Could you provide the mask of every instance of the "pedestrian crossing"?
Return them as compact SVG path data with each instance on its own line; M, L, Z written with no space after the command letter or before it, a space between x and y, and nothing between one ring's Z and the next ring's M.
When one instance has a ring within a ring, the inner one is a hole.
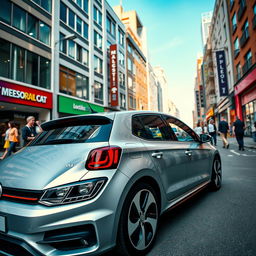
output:
M232 154L229 154L226 156L231 157L237 156L250 157L256 157L256 150L252 149L246 149L246 151L237 151L233 149L231 149L228 151Z

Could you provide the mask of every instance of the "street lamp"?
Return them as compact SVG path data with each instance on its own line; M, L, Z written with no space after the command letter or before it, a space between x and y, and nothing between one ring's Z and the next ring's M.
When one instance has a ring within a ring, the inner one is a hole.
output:
M67 35L64 37L60 39L55 42L55 47L59 42L63 41L68 40L73 40L78 37L77 36L76 34L70 34L68 35Z

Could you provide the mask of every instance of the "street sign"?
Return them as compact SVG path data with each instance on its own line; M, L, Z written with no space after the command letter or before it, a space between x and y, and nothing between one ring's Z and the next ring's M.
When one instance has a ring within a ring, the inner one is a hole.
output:
M117 57L118 57L117 52L117 46L116 44L110 46L110 84L111 92L110 90L111 98L111 106L118 106L118 69L117 62L118 64Z

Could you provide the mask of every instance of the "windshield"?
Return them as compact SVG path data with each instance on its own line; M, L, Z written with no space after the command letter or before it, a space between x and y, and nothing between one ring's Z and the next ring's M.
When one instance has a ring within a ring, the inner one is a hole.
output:
M81 143L104 142L109 140L109 138L112 126L112 122L107 124L103 124L99 125L99 124L84 125L70 126L53 129L46 131L42 132L36 139L29 144L29 146L41 145L60 144Z

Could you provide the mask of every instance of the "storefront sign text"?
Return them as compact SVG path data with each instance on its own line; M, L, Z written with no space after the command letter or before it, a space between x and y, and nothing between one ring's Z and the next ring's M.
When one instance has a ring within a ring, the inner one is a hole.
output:
M219 90L220 96L227 96L228 94L228 84L227 75L226 66L225 55L225 51L223 50L219 51L216 51L216 55L217 67L218 72Z
M118 75L117 56L117 45L111 45L110 48L110 82L111 106L118 106Z

